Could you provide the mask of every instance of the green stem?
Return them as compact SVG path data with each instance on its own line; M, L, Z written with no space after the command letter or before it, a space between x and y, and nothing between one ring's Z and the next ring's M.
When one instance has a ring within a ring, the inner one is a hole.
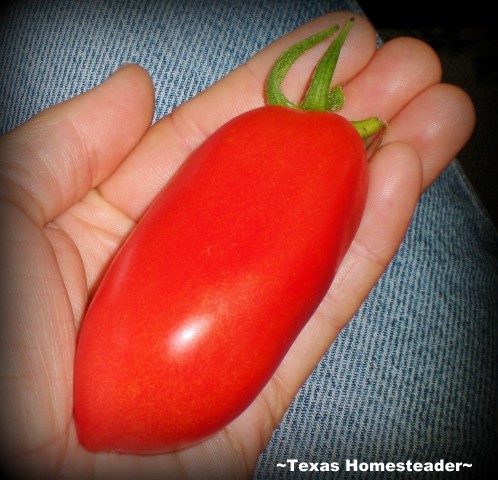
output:
M331 106L329 101L330 97L330 86L340 53L341 49L350 30L354 22L354 17L347 22L338 36L334 40L325 53L317 66L303 101L299 106L305 110L310 110L329 111Z
M299 42L288 49L278 58L271 71L266 86L266 99L268 105L282 106L302 110L325 111L336 111L343 107L344 101L344 94L341 86L331 87L332 80L344 42L355 21L353 16L344 26L337 36L332 42L316 67L309 85L304 95L302 102L297 105L289 100L282 92L281 85L286 75L296 60L308 50L331 36L338 31L339 25L334 25ZM387 124L376 117L372 117L364 120L352 122L361 137L365 139L383 129Z
M377 133L385 127L388 126L386 122L382 121L377 117L372 117L359 121L351 121L352 124L356 129L361 137L365 139Z
M266 97L268 105L286 106L292 108L299 108L298 106L287 99L281 90L281 85L288 71L299 57L305 52L331 36L339 29L339 25L333 25L327 29L311 36L303 40L292 46L279 57L274 65L267 82L266 89Z

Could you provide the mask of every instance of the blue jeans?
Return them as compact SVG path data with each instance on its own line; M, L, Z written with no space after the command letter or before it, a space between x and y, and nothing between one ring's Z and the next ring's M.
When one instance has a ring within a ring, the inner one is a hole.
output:
M496 460L498 437L497 387L498 343L498 236L455 160L421 198L414 219L396 256L350 324L343 330L297 395L259 460L254 478L332 478L337 479L438 478L438 474L361 472L369 462L444 461L474 463L459 479ZM164 115L235 68L268 43L313 18L333 9L359 9L352 0L218 1L115 1L103 2L19 2L10 7L1 20L2 64L0 71L0 130L3 134L46 107L69 98L97 85L125 61L137 63L148 69L156 88L156 119ZM296 462L277 467L289 459L338 465L338 472L301 472Z

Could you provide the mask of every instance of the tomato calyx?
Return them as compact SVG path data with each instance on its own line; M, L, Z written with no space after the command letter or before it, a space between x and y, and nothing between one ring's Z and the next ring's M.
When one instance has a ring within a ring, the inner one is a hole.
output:
M326 111L332 112L340 110L343 106L345 100L342 85L330 87L342 46L356 18L352 17L344 26L328 48L316 67L302 101L298 104L291 102L284 94L281 89L281 85L286 75L296 60L308 50L334 35L341 28L336 24L295 44L282 53L275 63L268 78L266 86L266 99L268 105L283 106L299 110ZM351 122L363 139L378 133L386 127L387 123L376 117L370 117L366 119Z

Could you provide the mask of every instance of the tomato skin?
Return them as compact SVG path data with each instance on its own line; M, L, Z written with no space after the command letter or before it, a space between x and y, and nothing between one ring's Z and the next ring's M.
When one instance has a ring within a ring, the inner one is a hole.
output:
M216 432L244 411L269 380L297 335L321 302L359 225L367 193L367 162L364 144L352 124L334 113L300 111L278 106L266 106L243 114L222 127L191 155L145 214L112 263L94 297L81 327L76 352L74 386L74 414L80 443L90 451L115 451L131 453L158 453L178 449L197 442Z

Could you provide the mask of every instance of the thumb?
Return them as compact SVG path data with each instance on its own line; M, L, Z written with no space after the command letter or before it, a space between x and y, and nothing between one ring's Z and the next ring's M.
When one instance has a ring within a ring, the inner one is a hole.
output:
M151 123L154 105L154 95L151 79L143 69L133 64L120 69L103 83L90 91L43 111L22 125L0 138L1 178L9 188L9 192L15 193L11 198L41 226L63 212L109 175L139 141Z

